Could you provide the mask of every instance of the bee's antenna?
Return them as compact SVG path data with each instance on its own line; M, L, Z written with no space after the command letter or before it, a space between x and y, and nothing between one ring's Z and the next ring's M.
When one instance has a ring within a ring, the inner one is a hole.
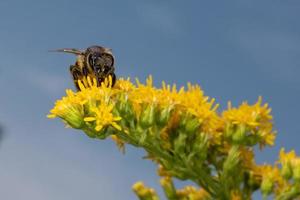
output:
M49 50L49 52L60 52L71 53L77 55L82 55L85 53L77 49L71 48L65 48L63 49Z

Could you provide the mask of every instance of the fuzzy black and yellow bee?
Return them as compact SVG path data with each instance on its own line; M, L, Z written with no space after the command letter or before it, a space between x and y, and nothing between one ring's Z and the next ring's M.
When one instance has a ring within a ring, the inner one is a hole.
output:
M100 46L90 46L85 50L81 50L69 48L59 49L53 51L69 53L77 55L77 59L74 65L70 65L70 72L74 81L75 87L79 90L78 80L83 80L87 78L87 76L91 77L96 79L99 87L103 81L104 82L105 78L111 76L112 80L111 86L114 86L116 80L116 76L114 72L115 68L114 67L114 57L112 53L111 49Z

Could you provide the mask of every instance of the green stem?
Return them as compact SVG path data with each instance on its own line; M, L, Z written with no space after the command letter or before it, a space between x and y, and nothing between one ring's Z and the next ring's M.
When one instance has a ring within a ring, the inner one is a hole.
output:
M205 189L211 196L216 197L217 192L219 188L219 185L217 181L209 175L204 172L201 169L199 170L190 169L189 165L181 161L175 160L174 161L174 156L171 155L161 150L156 146L153 146L153 145L146 142L141 145L135 138L124 132L119 132L118 131L117 136L124 140L126 142L134 146L143 148L148 152L151 154L155 155L155 156L171 163L175 163L177 164L173 166L176 172L177 171L178 171L188 177L197 184Z

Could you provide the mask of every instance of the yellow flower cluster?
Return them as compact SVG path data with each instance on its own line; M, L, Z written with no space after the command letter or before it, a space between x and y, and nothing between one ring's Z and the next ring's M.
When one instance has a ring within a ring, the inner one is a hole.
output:
M243 130L243 134L249 134L244 136L255 136L261 140L259 142L262 148L265 145L274 145L275 137L275 133L273 129L272 117L270 114L271 110L267 104L262 105L262 99L260 96L258 100L254 105L250 105L245 102L237 108L232 108L231 103L228 103L228 110L226 110L222 113L222 117L225 123L230 125L232 127L237 127Z
M164 81L161 88L155 88L151 75L144 84L137 80L135 85L128 79L118 79L113 88L111 76L107 78L101 85L97 87L97 81L88 77L78 82L80 90L75 93L70 90L66 90L67 95L56 102L48 117L52 118L56 117L60 118L70 126L77 129L82 129L88 136L104 139L110 136L117 144L120 149L124 150L124 143L144 148L149 153L147 157L158 163L161 167L158 173L165 178L160 183L171 200L173 194L180 199L215 199L219 196L225 196L232 199L247 199L251 197L249 191L256 191L259 187L265 196L274 193L278 196L284 194L297 196L300 191L299 187L300 181L300 159L293 151L286 153L281 149L279 160L276 165L256 165L254 157L253 146L258 145L262 147L274 144L276 134L273 128L271 110L267 104L262 104L261 96L256 103L251 105L246 102L235 108L228 104L228 109L222 112L218 112L218 105L213 98L205 96L200 86L188 84L186 88L177 89L175 85L167 85ZM159 199L153 190L145 187L141 182L134 186L134 190L140 199ZM198 184L202 189L189 186L181 190L176 190L168 177L175 177L182 180L191 180Z
M112 114L116 100L117 94L122 94L132 105L136 116L139 117L148 105L154 105L158 110L168 109L169 111L174 110L177 115L189 114L197 118L199 125L199 132L203 132L209 135L211 141L219 143L222 136L222 131L225 129L224 124L239 125L245 125L251 134L255 134L262 138L260 144L273 145L275 137L272 126L270 111L266 104L261 107L261 97L256 104L252 105L244 103L238 108L233 108L229 106L228 110L219 115L217 111L218 104L215 104L215 99L211 99L205 95L198 85L188 84L186 91L182 86L178 91L175 84L171 87L163 82L162 88L154 88L152 78L151 76L146 80L146 84L141 84L137 79L137 85L132 84L129 79L126 80L122 79L118 79L114 88L109 87L111 83L111 78L106 80L101 87L97 87L96 80L92 80L88 78L78 82L81 90L75 94L71 91L67 89L67 96L62 99L57 101L55 106L51 111L50 117L60 117L69 123L72 127L76 128L80 127L85 123L95 122L95 129L99 131L108 125L112 125L115 129L122 130L118 123L122 118ZM78 120L81 123L74 127ZM179 125L173 124L172 127ZM174 123L179 121L173 120ZM74 122L73 118L77 119Z
M278 164L279 163L280 163L282 170L282 174L286 179L290 179L291 177L295 178L293 179L299 183L300 183L300 158L296 156L296 154L294 150L290 151L291 152L285 153L285 151L283 147L280 151Z
M52 113L48 115L48 118L53 118L57 117L61 118L68 123L71 127L76 128L81 128L82 126L82 119L84 115L83 106L82 106L86 100L84 99L79 98L79 96L74 94L71 90L66 90L66 92L67 96L62 98L61 100L57 100L55 104L55 107L49 112Z
M209 194L203 189L202 188L198 189L192 186L187 186L179 190L177 190L177 193L178 199L183 199L190 200L188 199L199 200L205 200L209 198Z
M176 111L176 114L181 115L184 113L188 113L196 117L201 125L201 131L210 134L212 141L219 141L220 133L217 131L220 126L221 120L216 111L218 107L218 104L214 104L215 100L205 96L202 90L198 85L194 85L188 84L187 89L182 87L178 90L175 85L171 86L163 82L161 88L154 88L153 83L152 76L148 76L150 77L146 80L146 84L141 83L137 79L137 86L133 85L127 78L127 81L121 79L117 81L115 88L126 92L126 97L130 100L133 105L134 111L139 117L145 108L145 105L152 105L156 106L160 111L165 109L170 110L172 109ZM169 126L175 127L179 124L175 124L179 120L172 120L173 124Z
M290 196L290 199L294 199L291 197L296 197L300 195L300 158L296 156L295 151L293 150L289 152L285 152L284 148L282 148L279 154L279 158L275 165L265 164L261 165L257 165L253 162L250 170L248 171L251 173L250 180L251 183L260 185L261 190L264 195L267 196L274 193L277 199L285 199L284 196Z
M107 79L100 87L97 87L97 83L95 79L91 80L89 76L88 78L81 81L79 79L78 84L80 88L80 92L74 93L70 90L66 90L67 96L57 101L54 108L50 111L49 118L53 118L57 117L61 118L69 125L74 128L79 128L83 129L86 127L94 127L95 131L101 131L105 127L112 125L116 130L121 130L121 127L116 123L121 120L121 116L114 116L112 112L114 105L111 99L115 93L110 86L112 81L111 78Z
M134 184L132 188L133 190L139 198L139 199L144 200L159 200L159 199L154 189L146 187L142 182L138 182Z

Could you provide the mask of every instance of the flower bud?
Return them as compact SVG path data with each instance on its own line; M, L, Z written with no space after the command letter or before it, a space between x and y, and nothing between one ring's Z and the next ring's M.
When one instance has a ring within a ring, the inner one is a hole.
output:
M286 162L282 164L281 173L282 176L287 180L288 180L292 177L293 173L292 166L291 168L290 162Z
M124 99L124 100L119 101L116 105L116 108L120 114L121 116L122 114L122 118L128 121L132 121L134 117L134 113L133 108L130 102L129 101Z
M157 124L162 127L166 125L168 122L169 121L172 109L172 107L170 106L167 107L162 109L158 114L157 120Z
M234 133L233 132L232 138L233 142L239 144L243 143L246 138L246 129L245 125L241 124L242 125L239 125Z
M145 187L143 183L144 182L138 181L140 182L136 182L132 187L132 189L136 192L138 192L144 189Z
M70 116L66 119L67 122L72 128L77 129L81 129L84 123L83 124L82 118L78 118L78 116L74 115Z
M263 195L267 196L272 192L274 184L272 179L270 177L266 176L264 177L263 178L261 185L261 190L263 194Z
M179 129L184 132L187 133L194 133L199 127L201 123L201 121L193 115L188 113L182 113L179 124Z
M240 157L239 159L240 154L238 148L239 147L233 146L230 150L226 159L223 165L224 174L225 173L231 174L234 173L237 168L237 167L240 162Z
M116 105L117 110L122 114L126 113L125 112L125 107L126 105L125 101L121 100L117 102Z
M300 158L295 158L293 161L293 178L294 178L296 182L300 183Z
M176 199L176 190L174 186L171 178L169 177L165 177L160 180L160 183L164 191L167 198L170 199Z
M62 112L57 115L61 118L69 125L73 128L75 129L79 129L82 128L85 123L84 123L82 115L79 109L81 109L80 108L72 106L73 105L68 105L63 112Z
M155 189L149 188L147 188L142 182L138 182L134 184L132 188L133 190L139 198L141 200L158 200L158 197L154 190Z
M140 125L144 128L148 128L153 125L154 121L155 111L155 107L152 103L151 105L147 105L146 109L142 111L140 119Z
M175 152L179 154L180 155L184 156L185 152L186 153L185 149L186 149L187 138L187 134L181 131L179 131L179 135L177 137L174 141L174 148Z
M233 134L233 128L231 123L226 123L225 129L225 133L224 133L226 138L231 138Z
M187 133L195 133L195 131L199 128L200 124L198 119L196 118L190 118L186 123L185 129Z
M202 163L203 162L204 162L207 157L208 153L208 145L209 147L208 139L208 135L204 133L199 133L201 134L197 134L193 144L192 152L190 153L189 158L193 158L191 157L196 156L198 157L197 161Z

